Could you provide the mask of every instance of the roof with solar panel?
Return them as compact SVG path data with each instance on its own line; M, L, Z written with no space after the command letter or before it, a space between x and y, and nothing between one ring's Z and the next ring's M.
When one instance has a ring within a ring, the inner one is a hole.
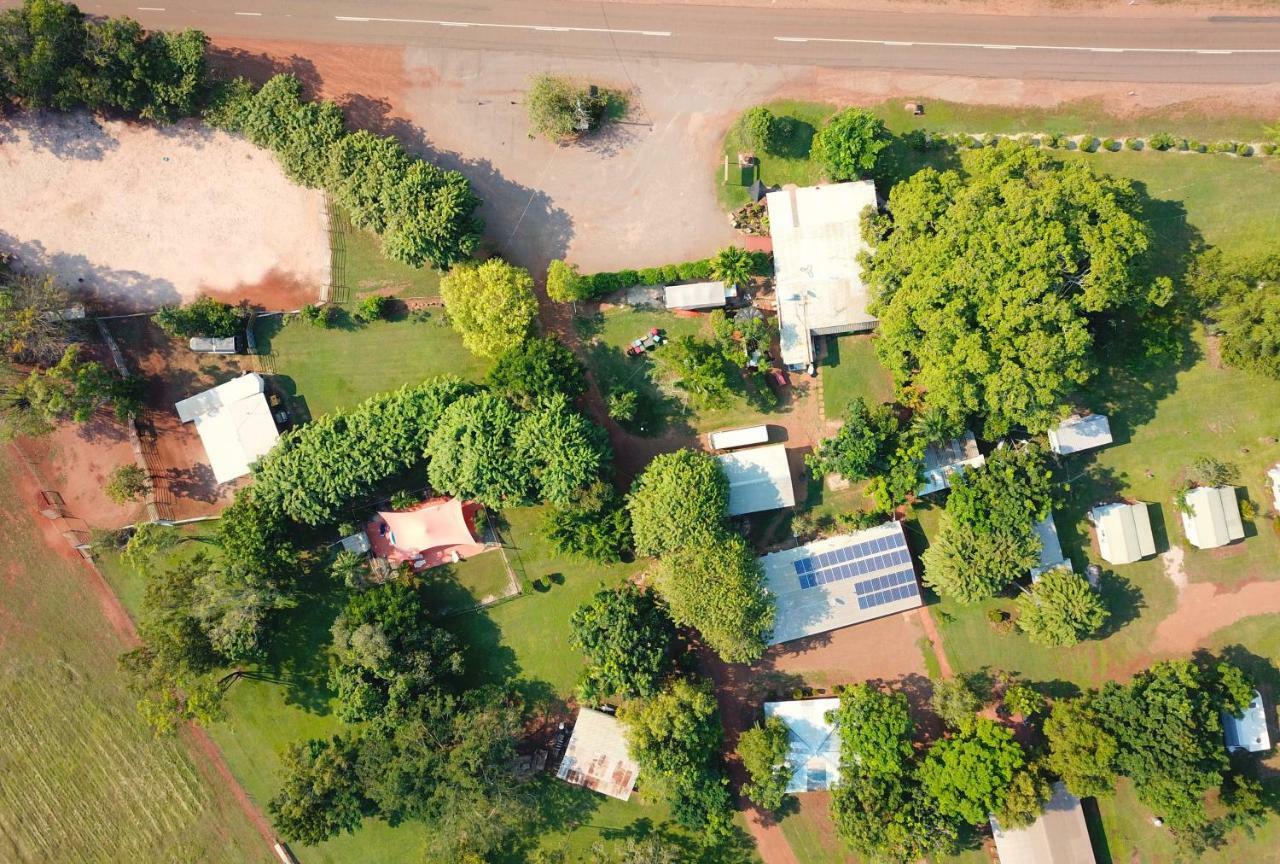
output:
M760 557L768 587L777 601L777 616L771 644L778 644L919 607L922 600L912 559L901 522L890 521L870 529L823 539L795 548Z

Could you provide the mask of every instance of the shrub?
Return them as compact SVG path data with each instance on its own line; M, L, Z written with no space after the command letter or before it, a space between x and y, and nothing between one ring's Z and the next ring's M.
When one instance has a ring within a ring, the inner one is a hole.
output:
M381 319L386 313L390 301L389 297L377 293L363 298L358 305L354 315L355 320L367 323Z
M1125 141L1125 146L1128 150L1135 151L1140 151L1143 147L1143 142L1137 138L1127 138Z
M1044 146L1050 149L1057 149L1061 147L1064 141L1063 136L1051 133L1044 138Z
M1176 146L1177 140L1174 136L1165 132L1154 134L1148 138L1147 142L1150 147L1158 151L1166 151Z
M1265 143L1260 146L1260 151L1263 155L1270 156L1275 155L1277 151L1277 145L1273 143Z
M856 179L874 170L879 155L889 143L889 137L882 120L866 109L850 108L834 114L815 135L812 144L811 157L821 165L829 178L839 181Z
M1259 512L1258 507L1252 500L1247 498L1239 502L1239 508L1242 519L1251 521L1257 518Z
M391 508L396 511L409 509L419 502L419 497L408 491L402 490L393 494L390 499Z
M111 501L118 504L123 504L140 498L147 492L149 485L147 474L138 464L130 463L118 467L111 472L104 487L104 492Z
M1113 138L1105 138L1100 146L1106 151L1113 152L1120 149L1120 142Z
M1092 136L1086 135L1080 141L1080 148L1083 152L1092 153L1097 151L1099 146L1099 140Z
M743 136L748 145L754 149L763 152L770 152L770 146L773 141L775 123L777 119L773 113L763 106L755 106L744 112L739 121Z
M1215 142L1210 148L1211 152L1218 153L1234 153L1236 149L1236 144L1234 141L1226 140Z
M240 330L244 319L242 311L237 307L217 301L209 297L202 297L182 306L164 306L152 316L152 321L169 335L178 338L201 337L222 338L235 336Z
M1234 151L1237 156L1248 157L1253 155L1253 149L1251 145L1242 142L1237 144Z
M1206 146L1196 139L1192 139L1188 141L1188 148L1191 152L1202 153L1206 152Z
M638 397L635 390L612 390L608 396L608 414L610 418L622 423L630 423L635 419L638 406Z
M579 85L565 78L544 73L533 77L526 99L526 108L533 133L555 139L567 138L598 129L606 118L613 94L594 87Z
M301 318L311 324L327 330L336 323L338 311L336 307L328 304L306 304L299 312Z

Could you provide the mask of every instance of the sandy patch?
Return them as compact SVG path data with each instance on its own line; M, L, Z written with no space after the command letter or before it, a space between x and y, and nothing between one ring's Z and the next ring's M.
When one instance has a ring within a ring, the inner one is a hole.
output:
M0 248L16 253L24 267L52 270L74 290L110 309L143 310L209 293L231 301L243 299L272 306L281 293L310 296L326 280L330 260L321 193L296 186L283 175L272 155L241 140L190 122L164 128L100 120L83 113L62 114L25 113L9 119L0 129L0 187L6 190L5 207L0 209Z
M1227 592L1212 583L1192 583L1180 591L1177 610L1157 625L1153 649L1157 654L1180 655L1187 654L1203 644L1216 631L1251 616L1280 613L1280 582L1252 582L1233 592Z

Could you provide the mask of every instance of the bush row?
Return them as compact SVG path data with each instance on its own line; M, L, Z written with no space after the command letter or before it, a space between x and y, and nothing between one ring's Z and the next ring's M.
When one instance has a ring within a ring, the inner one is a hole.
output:
M220 85L204 115L208 124L244 135L255 144L275 152L287 176L304 186L326 189L348 213L354 225L381 235L384 254L415 267L429 263L441 270L469 257L479 240L482 223L474 214L480 202L461 173L447 171L408 154L396 138L376 136L366 131L347 132L342 110L332 102L304 100L300 81L291 74L276 75L258 89L242 77Z
M580 275L581 296L585 299L597 297L638 285L651 286L667 285L713 278L713 259L703 259L658 267ZM748 252L751 257L753 275L768 275L771 271L771 258L766 252Z
M1013 140L1025 146L1055 149L1070 149L1073 145L1081 151L1091 153L1099 151L1115 152L1125 149L1136 151L1148 148L1160 151L1173 151L1207 153L1229 153L1245 157L1261 154L1268 156L1275 155L1278 149L1276 143L1264 143L1255 148L1251 143L1226 140L1206 144L1194 139L1179 138L1168 133L1158 133L1145 139L1133 137L1121 139L1109 137L1102 139L1087 135L1076 141L1073 136L1055 134L1037 135L1024 134L1014 137L1004 137L989 133L979 136L963 133L933 135L919 130L913 130L903 136L904 141L913 149L923 152L947 145L962 149L978 149L995 146L1000 140Z

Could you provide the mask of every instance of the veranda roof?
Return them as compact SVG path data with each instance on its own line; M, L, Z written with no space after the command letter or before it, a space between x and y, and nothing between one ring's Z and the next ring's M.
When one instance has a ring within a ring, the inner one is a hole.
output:
M398 512L379 512L379 516L388 527L390 543L405 554L413 555L436 547L474 544L476 540L471 533L464 516L461 500L455 498L442 500L410 511Z

